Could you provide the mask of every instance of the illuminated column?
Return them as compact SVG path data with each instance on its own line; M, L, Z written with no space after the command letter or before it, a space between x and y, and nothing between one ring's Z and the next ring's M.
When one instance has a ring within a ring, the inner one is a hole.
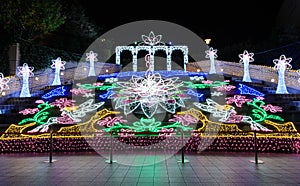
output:
M186 66L188 63L188 48L186 47L184 47L184 52L183 50L184 58L184 70L186 73Z
M120 52L120 47L116 47L116 64L119 65L120 63L120 56L121 50Z
M154 51L153 47L151 47L149 52L150 56L150 71L154 71Z
M132 49L134 50L130 51L132 52L133 60L132 59L133 65L133 71L136 72L137 70L137 51L136 47Z
M23 77L22 89L21 90L20 97L31 97L31 95L29 89L29 77L33 77L34 75L32 71L34 70L34 67L29 67L27 63L24 63L23 66L21 66L17 67L19 72L18 73L17 75L21 77Z
M279 59L274 59L273 62L275 64L274 69L275 67L278 71L278 82L277 87L276 94L288 94L288 93L285 82L285 71L286 69L290 69L293 67L290 64L290 63L292 60L292 58L286 58L286 56L285 55L281 55Z
M52 60L52 63L51 68L54 68L55 70L55 75L52 85L61 85L60 76L60 70L64 70L65 68L64 66L66 62L65 61L61 61L61 58L60 57L56 58L58 59Z
M90 53L86 53L86 60L90 62L90 64L88 76L96 76L94 64L94 62L98 60L97 57L98 54L93 52L93 51L88 52Z
M167 48L166 50L167 58L167 62L166 60L167 66L167 71L171 71L171 59L172 49L171 48Z
M215 74L216 72L215 66L214 59L218 57L216 53L217 53L217 49L213 49L211 46L208 51L207 49L206 52L205 50L206 55L205 57L210 59L210 69L209 74Z
M240 62L244 64L244 71L243 80L241 81L246 82L252 82L250 77L249 68L249 62L253 62L254 61L253 57L254 53L248 53L248 51L246 50L244 50L243 54L239 54Z

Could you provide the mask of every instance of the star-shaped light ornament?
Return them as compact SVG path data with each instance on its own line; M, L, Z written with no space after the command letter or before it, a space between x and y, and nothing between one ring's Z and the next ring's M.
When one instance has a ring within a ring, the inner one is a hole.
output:
M289 63L292 61L292 58L288 57L290 58L286 58L286 56L284 55L282 55L278 58L280 59L274 59L273 62L275 64L274 68L278 70L282 70L291 69L292 67L293 66Z
M148 36L144 35L141 36L143 41L141 44L144 45L148 45L152 46L159 45L163 45L162 41L161 43L162 35L158 35L154 36L156 35L152 32L154 31L151 31Z
M240 54L238 55L240 59L239 63L240 61L240 63L249 62L253 62L254 60L253 55L254 57L254 53L250 53L246 50L244 50L243 54Z
M3 73L0 73L0 92L5 91L3 90L8 90L9 88L8 84L7 84L10 80L10 78L8 77L4 77Z
M213 57L214 59L218 57L217 54L217 49L213 49L211 46L209 49L205 51L206 55L205 58L208 58Z

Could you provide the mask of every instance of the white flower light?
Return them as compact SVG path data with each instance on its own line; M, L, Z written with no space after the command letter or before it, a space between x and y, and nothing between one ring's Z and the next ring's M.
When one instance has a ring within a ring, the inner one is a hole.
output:
M155 35L152 30L149 34L149 36L143 35L141 36L143 41L142 45L143 44L144 44L152 46L160 44L163 44L159 41L161 41L162 35L159 35L155 36Z
M0 92L5 91L3 90L8 90L9 88L10 87L6 84L10 81L10 78L8 77L4 77L3 73L0 73Z
M156 74L149 73L144 77L138 77L134 76L127 82L117 82L118 87L115 89L120 89L119 91L114 89L115 95L114 93L113 99L116 103L114 108L123 108L125 114L127 115L135 110L140 107L145 115L150 118L156 113L158 106L171 113L175 113L175 110L179 107L185 107L183 100L186 96L180 93L183 92L179 90L179 87L183 86L183 82L178 82L178 77L163 79L160 74L156 73Z

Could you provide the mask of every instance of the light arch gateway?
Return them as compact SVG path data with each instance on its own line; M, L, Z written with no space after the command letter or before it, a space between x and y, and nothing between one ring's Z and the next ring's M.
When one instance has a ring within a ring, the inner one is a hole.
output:
M167 57L166 60L166 65L167 71L171 71L172 69L171 60L171 56L173 51L178 50L182 51L183 55L183 63L185 73L186 71L186 66L188 62L188 47L184 45L167 46L163 46L160 45L156 46L117 46L115 50L116 54L116 64L120 66L120 56L122 52L122 51L126 50L131 52L133 57L132 61L133 65L133 71L136 72L137 70L137 56L138 52L142 50L147 50L145 51L149 52L150 58L150 70L154 72L154 57L155 53L159 50L161 50L165 51Z

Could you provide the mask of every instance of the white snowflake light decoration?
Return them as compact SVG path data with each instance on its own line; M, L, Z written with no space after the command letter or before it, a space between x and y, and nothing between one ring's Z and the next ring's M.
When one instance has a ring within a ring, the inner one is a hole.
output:
M274 68L278 71L278 83L276 93L279 94L288 94L288 93L285 82L285 70L287 69L291 69L292 67L293 66L289 63L292 61L292 58L286 58L286 56L284 55L282 55L278 58L280 59L274 59L273 62L275 64Z
M9 88L10 87L6 84L10 81L10 78L8 77L4 77L3 73L0 73L0 92L5 91L3 90L8 90Z
M249 68L249 63L254 61L254 57L253 59L254 53L248 53L248 51L246 50L244 50L243 54L239 54L240 61L239 62L244 64L244 73L243 80L241 81L248 82L252 82L250 77Z
M89 72L88 76L96 76L94 64L94 62L98 60L97 58L98 54L92 51L91 51L87 53L86 54L86 60L90 62L90 65Z
M55 75L52 85L61 85L60 76L60 70L64 70L65 68L65 66L66 62L61 60L61 58L59 57L56 59L52 60L52 63L51 68L55 69Z
M210 60L210 69L209 74L215 74L216 72L214 60L215 59L218 57L217 54L217 49L213 49L211 46L208 51L207 49L205 52L206 54L205 58L209 58Z

